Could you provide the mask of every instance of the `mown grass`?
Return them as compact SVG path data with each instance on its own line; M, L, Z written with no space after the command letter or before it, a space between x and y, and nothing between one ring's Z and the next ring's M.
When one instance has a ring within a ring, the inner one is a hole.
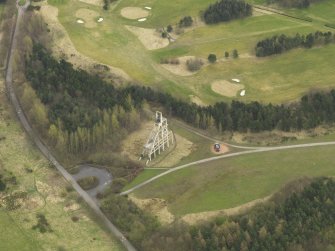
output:
M12 172L17 180L17 185L11 185L6 193L0 193L1 198L22 190L27 193L27 198L22 201L19 208L12 210L5 205L7 204L0 200L0 250L12 251L21 250L60 250L61 248L67 250L124 250L120 243L99 223L89 209L78 199L78 195L70 188L71 186L59 175L57 171L51 168L49 164L31 142L27 138L20 125L14 118L15 115L10 112L12 108L6 103L7 98L2 94L0 97L0 139L0 169L5 169ZM50 225L52 232L44 233L31 229L37 222L36 216L39 212L45 216ZM71 219L74 215L80 219L75 222ZM3 82L0 82L0 89L3 89Z
M167 170L163 169L154 169L146 168L131 182L126 185L122 190L125 191L147 180Z
M275 152L259 153L251 155L247 155L229 159L219 160L181 170L163 177L135 191L135 195L144 198L151 198L156 197L164 199L168 202L169 209L175 214L179 216L189 213L192 213L236 207L247 202L270 195L278 190L287 183L300 177L331 176L335 175L334 163L335 159L334 150L335 146L324 146L311 148L284 150Z
M144 1L132 0L122 0L115 10L115 12L120 13L121 9L125 7L139 7L143 8L147 6L152 8L150 15L147 20L148 21L142 24L147 27L151 26L158 27L165 27L169 24L173 25L178 23L180 19L185 16L189 16L198 17L201 11L204 11L210 3L216 2L212 0L185 0L181 1L157 0L148 0Z
M119 15L120 10L127 6L152 6L152 14L145 23L141 23L141 26L157 28L161 25L155 21L156 16L163 23L176 17L170 16L171 11L177 16L188 13L196 15L203 5L208 5L206 1L200 5L193 4L189 11L184 8L188 6L188 1L182 1L172 10L168 6L177 4L173 1L152 1L141 3L134 1L121 1L115 10L107 12L98 7L73 0L54 0L56 5L59 9L59 18L69 34L78 51L102 63L111 65L121 68L133 78L142 84L156 87L184 99L189 99L190 94L197 96L205 103L209 104L219 101L237 99L247 102L257 100L263 102L279 103L296 100L305 93L315 88L327 89L335 86L335 79L332 68L334 59L327 56L334 53L335 49L334 45L309 50L299 49L280 55L260 59L254 58L254 49L257 41L278 34L294 35L298 32L305 34L319 30L329 30L318 23L310 23L278 15L269 15L255 16L223 24L199 27L183 34L176 41L166 48L153 51L147 51L137 38L123 27L126 24L139 25L137 21L127 21ZM197 74L187 77L177 76L163 68L159 63L162 58L192 55L206 59L209 53L215 53L218 57L220 62L203 68ZM240 78L246 87L247 96L243 97L226 97L211 91L211 83L216 80L223 79L228 80L232 78ZM104 22L91 29L86 28L76 23L75 12L82 7L97 11L104 18ZM230 52L236 48L241 56L236 60L222 61L225 50ZM59 1L69 1L65 4L59 4Z

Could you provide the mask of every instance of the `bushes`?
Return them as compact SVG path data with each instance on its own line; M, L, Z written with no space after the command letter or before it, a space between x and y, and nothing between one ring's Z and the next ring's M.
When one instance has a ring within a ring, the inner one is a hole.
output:
M217 58L215 54L209 54L208 59L209 62L211 63L215 63L217 60Z
M180 20L179 23L179 27L188 27L192 26L193 22L193 20L191 16L186 16Z
M252 7L250 4L246 3L242 0L221 0L213 4L211 4L205 11L203 15L204 21L208 24L214 24L216 23L228 21L234 19L246 17L252 15Z
M203 62L201 59L193 58L195 59L190 59L186 61L187 69L192 72L194 72L200 70L204 63Z
M301 47L310 48L316 45L324 44L333 43L335 42L335 35L330 32L322 32L318 31L314 33L310 33L305 36L298 33L292 37L287 36L284 34L274 36L270 38L265 39L258 42L255 49L257 57L263 57L275 54L280 54L286 51L288 51L294 48Z
M101 208L107 217L118 227L119 227L124 234L128 238L138 247L140 247L142 240L147 238L150 236L158 229L159 225L158 221L153 217L147 213L137 207L133 202L122 196L112 194L108 194L103 200L101 204Z
M85 190L89 190L95 188L99 183L99 179L97 177L93 176L88 176L90 177L86 177L78 180L77 183Z
M161 59L160 63L163 64L168 64L179 65L180 63L179 59L177 58L163 58L165 59Z
M45 216L46 215L44 215L40 213L39 212L36 216L37 220L38 220L37 224L32 227L33 230L37 229L41 232L40 233L52 232L51 226L49 224Z

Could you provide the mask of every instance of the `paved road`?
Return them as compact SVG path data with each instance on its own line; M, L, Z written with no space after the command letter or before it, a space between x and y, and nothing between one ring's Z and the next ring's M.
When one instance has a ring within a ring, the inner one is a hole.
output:
M128 190L121 193L119 194L121 195L125 195L130 193L156 180L162 177L171 173L187 167L199 164L207 163L208 162L221 159L234 157L243 155L260 153L263 152L276 151L283 150L300 148L315 147L320 146L335 145L335 141L330 142L311 143L307 144L292 145L286 146L270 147L258 149L248 150L242 152L238 152L219 156L208 158L197 161L179 166L168 170L141 183Z
M98 203L98 201L96 197L98 193L99 193L103 192L108 185L112 182L112 176L106 169L98 168L94 166L86 164L85 165L81 165L77 168L79 168L79 172L75 174L72 175L76 181L83 178L91 176L97 177L99 181L98 185L92 189L86 191L91 197L94 200Z
M33 131L25 115L22 110L19 102L17 98L12 85L13 61L13 57L17 42L17 38L19 34L19 30L18 27L24 13L29 5L28 1L24 6L20 6L17 4L18 11L16 23L14 30L12 34L12 39L11 44L9 50L9 54L7 63L6 68L6 79L5 83L8 95L10 100L23 127L35 143L39 149L43 154L56 168L63 176L73 187L86 202L91 208L103 221L108 228L121 242L128 251L137 251L128 240L124 236L108 219L103 213L93 199L79 186L75 180L55 158L52 154L39 138Z

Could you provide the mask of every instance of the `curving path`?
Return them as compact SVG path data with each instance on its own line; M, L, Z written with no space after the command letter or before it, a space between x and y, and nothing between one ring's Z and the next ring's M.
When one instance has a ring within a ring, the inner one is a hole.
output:
M6 76L5 81L6 91L9 98L18 118L26 132L32 139L36 145L42 153L55 167L72 186L96 214L101 218L103 222L107 227L121 242L125 248L129 251L136 251L135 247L131 244L117 228L109 220L104 214L99 207L95 201L78 185L76 181L55 158L46 146L34 132L21 108L21 106L14 91L13 84L13 57L17 42L17 38L20 32L18 28L23 15L30 3L28 0L24 6L19 6L17 1L17 8L18 10L16 22L11 36L11 42L8 54L6 68Z
M234 157L243 155L260 153L263 152L275 151L291 149L300 148L315 147L320 146L335 145L335 141L330 141L332 142L324 142L314 143L302 144L285 146L273 147L262 148L258 149L248 150L242 152L238 152L219 156L215 157L208 158L193 162L172 168L167 171L157 175L139 184L128 190L121 193L119 194L122 195L126 195L162 177L171 173L187 167L199 164L207 163L208 162L221 159Z
M92 165L86 164L84 164L79 166L79 172L75 174L72 175L75 180L77 181L80 179L91 176L98 178L99 182L97 186L91 189L86 191L91 197L94 200L98 203L98 201L96 197L98 193L99 193L103 192L106 187L112 182L112 175L105 169L98 168Z

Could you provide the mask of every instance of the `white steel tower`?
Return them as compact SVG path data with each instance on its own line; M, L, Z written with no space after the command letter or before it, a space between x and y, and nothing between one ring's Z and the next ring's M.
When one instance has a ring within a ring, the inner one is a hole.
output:
M174 144L174 139L172 131L168 129L168 126L167 119L163 117L161 112L157 111L156 112L155 117L155 121L154 126L143 149L140 159L147 156L149 158L148 159L147 163L152 160L152 157L156 157L157 152L159 154L167 148Z

